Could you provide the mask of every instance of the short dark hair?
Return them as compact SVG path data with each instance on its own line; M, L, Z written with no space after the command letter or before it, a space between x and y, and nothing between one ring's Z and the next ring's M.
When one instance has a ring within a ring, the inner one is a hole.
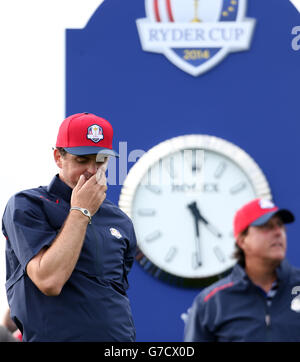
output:
M235 250L233 254L233 258L235 258L239 264L243 267L245 267L245 254L243 250L235 243ZM248 226L245 230L240 233L241 236L246 236L248 233L249 228Z
M56 147L57 151L58 150L62 157L65 157L67 153L67 152L64 148L60 147Z

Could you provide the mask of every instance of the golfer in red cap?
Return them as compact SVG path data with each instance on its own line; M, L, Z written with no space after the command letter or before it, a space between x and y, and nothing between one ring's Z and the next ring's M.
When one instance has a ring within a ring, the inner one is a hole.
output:
M286 233L284 224L294 222L294 215L288 210L284 209L280 209L276 206L270 200L258 198L246 204L236 212L234 219L234 234L236 241L237 250L235 254L240 264L246 267L246 271L251 274L254 272L254 279L256 274L255 270L258 268L265 273L257 273L263 275L263 280L258 281L264 289L268 289L276 277L275 269L285 257L286 249ZM268 274L269 278L265 278Z
M185 329L185 341L265 341L300 341L300 301L296 291L300 289L300 271L289 264L285 258L287 241L285 224L293 222L295 217L289 210L277 208L270 200L257 198L248 203L236 212L233 223L236 242L236 253L237 263L229 275L202 291L196 298L188 314Z
M61 125L58 134L54 158L59 170L49 185L19 192L10 199L6 207L3 218L3 232L6 238L6 255L7 275L6 290L12 318L23 335L23 341L115 341L126 342L135 340L135 332L129 300L126 293L128 286L127 276L133 264L135 254L136 240L132 222L119 208L106 199L107 186L105 173L108 156L118 156L112 147L113 129L107 120L90 113L79 113L66 118Z

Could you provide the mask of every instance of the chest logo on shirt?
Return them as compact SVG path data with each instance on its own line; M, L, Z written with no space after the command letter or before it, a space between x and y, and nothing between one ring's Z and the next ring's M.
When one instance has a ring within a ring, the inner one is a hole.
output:
M93 124L95 125L90 126L87 131L87 138L94 142L95 143L97 143L104 138L103 134L103 130L99 125Z
M122 238L122 236L120 232L116 229L114 228L110 228L110 232L112 236L116 237L118 239Z

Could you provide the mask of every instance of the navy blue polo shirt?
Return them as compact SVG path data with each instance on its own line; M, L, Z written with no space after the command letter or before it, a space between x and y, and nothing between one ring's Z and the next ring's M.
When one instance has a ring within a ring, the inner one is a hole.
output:
M27 275L26 270L27 263L45 246L50 246L58 234L69 212L72 189L68 186L56 175L48 187L41 186L37 188L23 191L16 194L9 200L4 212L2 224L4 234L7 240L6 245L6 290L12 317L23 333L23 341L135 341L135 330L129 300L126 294L128 286L127 275L133 264L136 248L136 240L132 222L119 208L106 199L92 219L92 223L88 224L84 243L77 263L71 276L58 296L46 296L38 289Z

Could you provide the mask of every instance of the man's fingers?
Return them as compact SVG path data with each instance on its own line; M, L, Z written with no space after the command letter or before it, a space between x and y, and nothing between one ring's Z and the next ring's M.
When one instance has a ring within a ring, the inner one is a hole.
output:
M101 174L100 178L98 178L98 173L96 173L87 180L84 185L83 188L88 188L92 187L97 186L97 190L101 185L101 188L105 187L105 193L107 189L106 177L105 173Z
M103 186L107 186L107 181L105 173L105 169L104 169L101 167L100 167L97 172L96 175L96 180L99 185Z
M79 189L83 186L86 181L86 179L84 175L82 174L79 179L75 187L75 188Z
M86 183L87 187L88 185L92 185L97 183L96 178L96 174L93 174L95 175L89 177L87 176L84 177L87 179Z

